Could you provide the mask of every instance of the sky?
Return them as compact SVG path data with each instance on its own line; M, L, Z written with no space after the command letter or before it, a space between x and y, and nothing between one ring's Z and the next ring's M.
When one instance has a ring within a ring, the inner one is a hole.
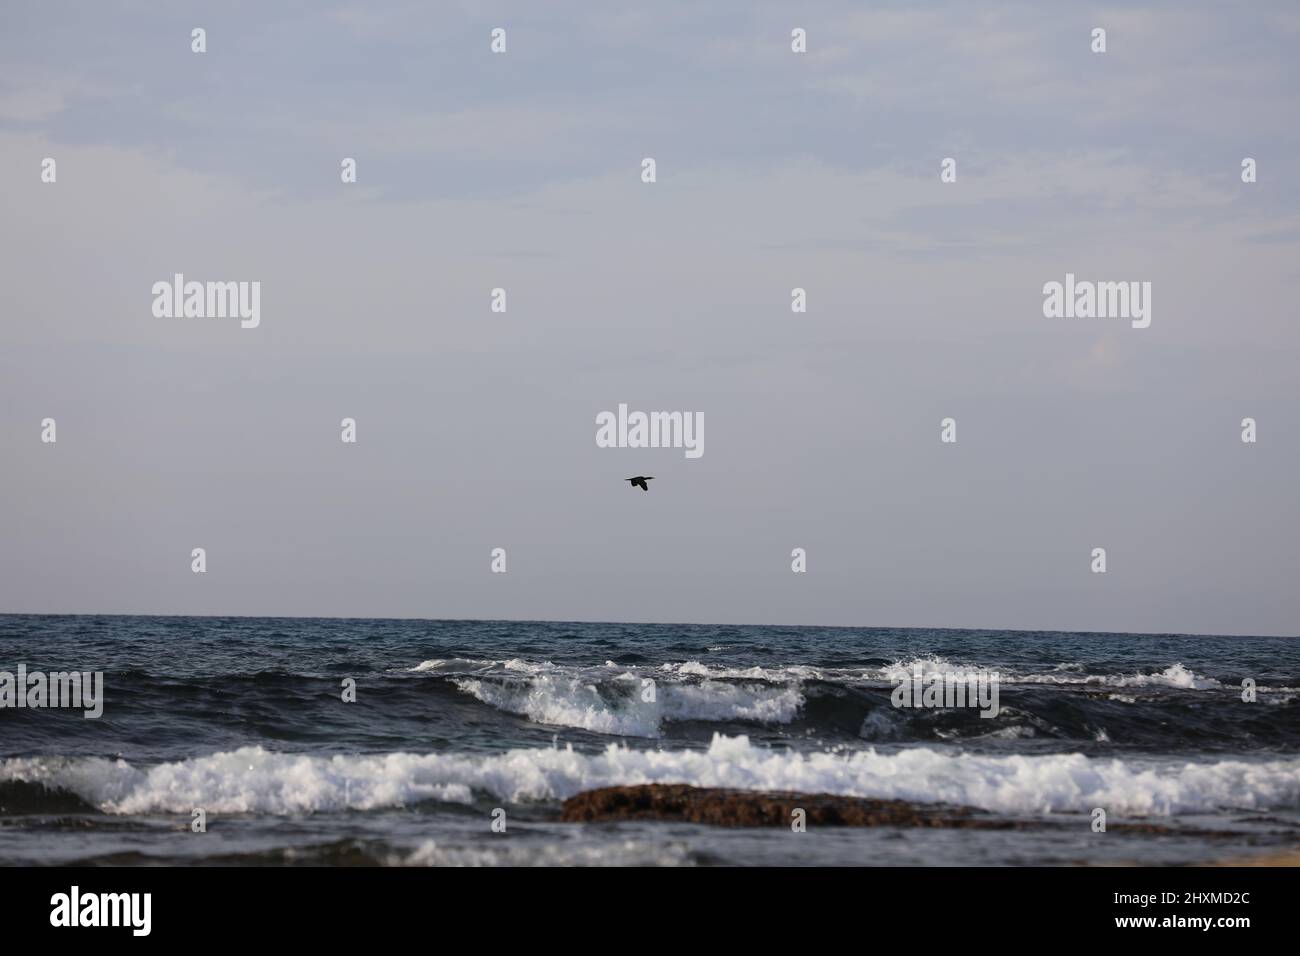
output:
M5 0L0 72L0 612L366 616L1300 634L1300 339L1295 308L1300 287L1300 9L1293 4L789 3L72 3ZM704 451L597 447L596 416L619 407L696 413L706 421ZM1043 285L1070 274L1092 281L1151 282L1151 320L1045 317ZM152 286L179 273L190 280L260 282L261 320L154 316ZM342 418L357 420L357 442L340 441ZM791 312L791 289L806 289L807 312ZM506 549L507 573L492 573L492 549ZM791 52L792 29L806 30L807 53ZM356 159L357 182L341 182L343 158ZM206 30L206 53L191 52L192 29ZM506 289L507 311L490 310L492 289ZM1257 420L1257 442L1240 440L1245 417ZM956 159L956 182L940 181L944 158ZM1243 158L1256 160L1257 182L1242 182ZM807 572L792 572L792 549L805 549ZM496 27L506 30L506 53L489 48ZM42 442L43 419L55 419L57 442ZM655 475L647 494L622 479ZM958 441L939 441L949 416Z

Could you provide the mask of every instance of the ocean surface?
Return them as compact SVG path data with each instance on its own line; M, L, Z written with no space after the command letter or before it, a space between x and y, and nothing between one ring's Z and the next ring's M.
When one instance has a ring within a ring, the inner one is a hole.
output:
M459 621L0 615L0 671L103 671L103 717L87 720L80 710L0 708L0 864L368 864L961 865L1183 863L1242 858L1300 844L1300 640L1285 638L897 629ZM854 795L973 807L1014 827L984 830L904 828L739 829L661 822L570 824L557 820L562 800L589 788L648 782ZM895 677L917 669L999 675L1000 716L984 719L972 708L899 709L890 703ZM1107 811L1107 832L1090 827L1094 807ZM1257 682L1256 702L1242 702L1244 678ZM495 809L505 810L506 832L490 829ZM191 829L196 807L206 814L206 833ZM342 701L346 679L355 680L356 702ZM1159 824L1161 833L1116 826L1127 823Z

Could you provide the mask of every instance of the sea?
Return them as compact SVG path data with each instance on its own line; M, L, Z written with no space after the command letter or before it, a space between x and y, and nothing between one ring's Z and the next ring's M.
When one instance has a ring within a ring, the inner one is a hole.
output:
M1184 864L1244 860L1300 845L1300 638L1016 631L385 619L0 615L0 673L77 671L103 674L102 715L89 719L81 709L0 706L0 863L7 865L342 865L927 866ZM970 809L990 827L728 827L659 820L570 823L559 819L563 800L593 788L647 783L866 797ZM895 688L921 672L997 682L999 713L985 718L976 707L895 707Z

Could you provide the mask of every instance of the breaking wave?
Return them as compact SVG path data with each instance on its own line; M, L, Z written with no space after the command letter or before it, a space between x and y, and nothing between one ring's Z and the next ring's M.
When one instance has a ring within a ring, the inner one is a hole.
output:
M146 767L104 758L12 758L0 762L0 804L11 785L42 786L52 799L66 802L68 793L106 814L186 813L201 805L211 813L291 814L410 806L430 801L470 804L481 798L519 803L560 800L595 787L649 783L685 783L699 786L837 794L972 806L1003 813L1087 812L1100 805L1121 816L1161 816L1225 809L1279 809L1300 807L1300 759L1200 761L1089 758L1079 754L995 755L946 752L921 746L893 753L869 750L798 752L753 746L747 737L715 736L708 749L668 751L637 749L611 744L601 753L585 754L566 747L519 749L488 755L447 753L326 756L280 753L254 747Z

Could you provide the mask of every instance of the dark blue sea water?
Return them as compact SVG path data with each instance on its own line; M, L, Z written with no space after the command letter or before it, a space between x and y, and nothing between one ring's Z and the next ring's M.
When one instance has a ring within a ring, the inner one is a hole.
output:
M1287 638L783 627L335 619L0 616L0 672L102 671L104 714L87 720L80 710L0 707L0 861L4 863L735 864L862 864L1181 863L1242 857L1300 843L1300 640ZM578 825L557 821L561 800L589 788L647 782L855 795L968 806L1020 825L1010 830L828 829L803 833L654 822ZM988 719L971 707L904 709L892 705L895 677L920 673L998 677L1000 714ZM1175 832L1137 834L1114 823L1156 823ZM1112 829L1094 833L1089 821L1102 808ZM494 810L504 810L505 833L491 830ZM1258 687L1254 702L1242 701L1245 678ZM206 832L193 832L195 810L206 815ZM343 701L346 682L355 682L355 702Z

